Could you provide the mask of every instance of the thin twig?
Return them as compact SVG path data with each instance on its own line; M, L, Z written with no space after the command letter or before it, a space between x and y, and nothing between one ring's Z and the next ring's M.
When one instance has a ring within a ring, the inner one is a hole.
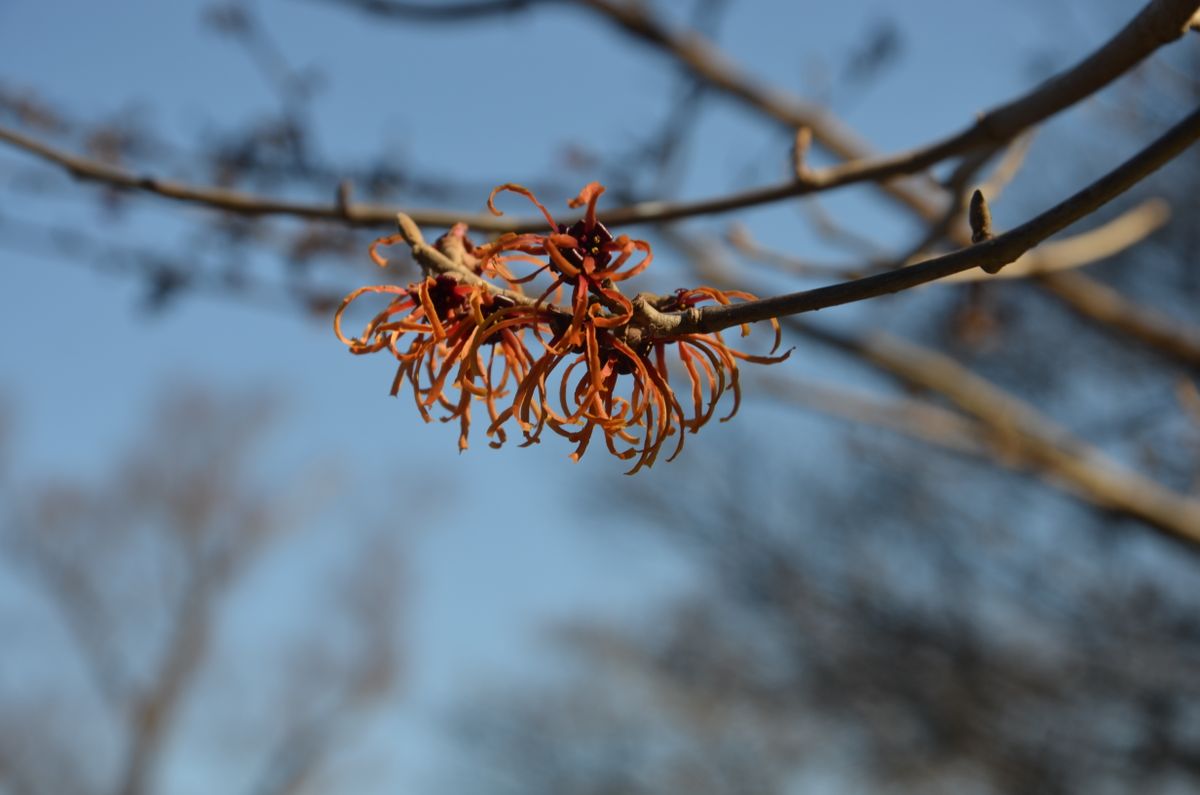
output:
M112 187L147 192L169 199L247 215L287 215L305 218L338 221L356 226L385 225L394 222L398 210L394 207L356 203L343 204L339 201L315 204L285 200L217 187L199 186L135 173L103 162L69 153L14 130L0 127L0 140L63 168L76 178L103 183ZM434 210L426 211L414 210L409 214L423 224L434 226L450 226L464 218L460 212ZM475 219L486 225L490 216L481 216Z

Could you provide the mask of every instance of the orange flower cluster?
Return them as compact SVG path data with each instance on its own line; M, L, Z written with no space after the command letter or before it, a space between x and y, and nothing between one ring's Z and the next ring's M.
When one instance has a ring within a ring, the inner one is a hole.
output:
M335 332L355 355L387 350L400 362L391 393L397 395L405 381L410 382L418 410L427 422L436 406L446 411L442 421L460 421L460 449L466 449L473 403L482 402L488 411L490 445L497 448L507 440L505 425L515 421L524 436L523 446L538 442L546 428L574 443L573 460L583 455L598 430L611 454L634 463L628 474L652 464L674 435L669 461L679 454L687 431L694 433L714 416L718 402L727 391L733 392L732 418L741 402L737 362L775 363L788 356L751 356L727 346L719 332L658 338L635 326L635 307L616 285L648 268L653 257L647 242L613 234L596 218L595 205L604 187L591 182L569 206L586 208L583 218L569 227L558 223L530 191L516 184L501 185L489 196L488 207L496 215L495 195L506 190L526 197L546 216L549 234L508 233L478 248L467 239L461 223L437 242L439 250L456 252L461 273L442 272L405 287L386 285L360 288L345 298L334 317ZM654 303L661 312L684 310L703 304L755 299L748 293L701 287L681 290ZM341 328L344 312L358 297L370 293L390 296L390 303L369 321L360 337L345 337ZM545 274L550 284L535 298L527 297L523 286ZM399 242L400 235L378 239L371 247L372 259L384 266L378 247ZM673 377L688 384L681 400L672 386ZM517 277L514 267L532 265L532 272ZM775 349L779 344L779 325L775 323Z

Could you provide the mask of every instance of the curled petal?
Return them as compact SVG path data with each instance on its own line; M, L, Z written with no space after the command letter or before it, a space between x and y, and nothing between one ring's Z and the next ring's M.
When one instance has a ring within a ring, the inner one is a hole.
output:
M585 213L584 222L589 229L594 226L596 222L595 209L598 198L605 191L605 187L598 182L590 182L580 192L577 197L568 202L569 207L576 208L586 204L587 208Z
M546 208L529 189L515 183L505 183L493 189L487 201L487 207L492 214L498 216L503 215L503 212L496 208L494 201L497 194L501 192L512 192L524 196L529 200L540 210L553 230L558 227L552 216Z
M373 262L380 267L386 267L389 261L377 252L380 247L386 247L394 245L399 242L403 241L404 237L400 234L395 234L383 237L377 239L371 243L368 249L368 253Z

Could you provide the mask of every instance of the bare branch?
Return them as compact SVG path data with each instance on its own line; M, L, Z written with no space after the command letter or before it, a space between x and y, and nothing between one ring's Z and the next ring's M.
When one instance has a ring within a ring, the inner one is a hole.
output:
M1042 247L1030 251L995 275L989 275L980 270L963 271L940 280L940 284L1023 278L1076 268L1105 259L1123 251L1140 242L1166 224L1171 215L1168 203L1161 199L1152 199L1144 202L1099 227L1062 240L1047 243Z
M1200 135L1200 109L1197 109L1145 149L1097 181L1050 209L1008 232L976 245L897 270L829 286L736 305L694 310L684 313L661 313L642 301L641 310L657 333L665 335L718 331L731 326L811 311L893 293L977 267L1002 266L1010 263L1045 239L1091 213L1128 189L1189 147Z
M804 179L716 198L687 202L644 202L607 212L604 220L611 224L645 223L730 211L865 181L883 181L921 171L949 157L987 146L997 146L1108 84L1159 47L1180 37L1197 7L1193 0L1154 0L1108 42L1077 65L1042 84L1031 93L983 114L973 126L947 139L911 151L876 159L863 159L867 149L851 131L823 110L749 82L702 40L672 35L636 7L602 0L580 0L613 18L629 30L671 52L701 79L794 128L807 127L821 144L848 162L830 168L806 172ZM62 167L80 178L236 213L256 215L280 214L342 221L354 225L384 225L394 218L399 208L367 204L315 204L284 200L214 187L202 187L138 174L61 151L13 130L0 128L0 140ZM541 228L541 219L500 219L484 214L465 216L451 210L406 210L421 225L449 226L461 220L482 231L516 231ZM939 211L918 196L898 197L928 219Z
M981 115L971 127L942 141L882 160L867 160L868 151L843 124L823 109L761 86L739 72L715 48L694 36L673 34L634 5L617 4L609 0L582 0L642 39L662 48L714 87L790 127L807 129L827 149L850 163L817 172L806 171L803 178L771 188L762 188L714 200L669 205L649 204L643 217L655 220L726 211L802 195L862 180L881 180L918 171L955 154L997 146L1113 82L1159 47L1182 36L1189 25L1195 30L1200 15L1195 0L1152 0L1114 37L1079 63L1045 82L1035 90ZM1167 339L1156 324L1141 325L1147 313L1134 305L1119 306L1110 300L1108 318L1121 318L1125 329L1134 331L1133 337L1170 354L1179 349L1178 341L1163 347L1158 344ZM928 222L949 218L923 198L910 191L892 189L890 194ZM1055 295L1080 309L1090 303L1084 295L1069 299L1065 282L1059 284ZM609 215L610 222L627 223L637 220L636 205ZM1092 294L1104 288L1077 274L1071 284ZM1085 317L1100 322L1101 314L1084 312ZM925 250L929 235L917 248Z
M786 318L787 327L815 341L848 354L914 388L939 394L968 416L980 422L981 435L975 440L987 446L997 464L1043 475L1051 484L1105 510L1116 510L1142 520L1174 540L1186 543L1189 549L1200 549L1200 501L1174 492L1116 462L1041 414L1036 408L1010 394L941 353L884 334L849 335L797 318ZM851 401L845 413L858 408L878 422L901 422L906 412L912 422L926 424L930 439L950 448L971 452L971 428L948 417L898 405L885 410ZM684 238L681 243L697 270L719 283L724 281L721 264L710 248Z
M991 196L992 202L996 200L1020 170L1024 163L1035 136L1035 128L1031 128L1012 141L987 179L979 188L987 196Z
M1116 255L1139 243L1166 224L1171 215L1169 204L1161 199L1149 199L1096 228L1061 239L1045 243L1027 252L996 274L988 274L978 269L966 270L938 280L937 284L956 284L985 281L1021 279L1086 266ZM800 276L820 276L843 280L858 279L866 274L859 265L812 262L765 248L752 238L745 226L732 225L725 235L726 242L741 255L789 274ZM873 260L867 264L871 272L895 269Z
M455 260L437 247L426 242L415 220L403 213L398 213L396 219L400 234L405 243L409 245L414 259L428 272L434 274L441 273L451 275L460 281L480 286L494 294L504 296L516 303L529 306L536 305L536 300L528 295L499 287L483 279L467 266ZM556 308L543 304L548 312L560 312Z
M980 423L958 412L915 398L884 398L849 388L764 374L754 379L782 401L854 423L872 425L958 453L978 456L994 460L983 441L986 434Z
M1198 5L1194 0L1153 0L1105 44L1072 67L1047 80L1031 92L981 114L971 126L948 138L899 154L869 160L868 149L848 127L825 110L774 89L765 88L743 74L712 45L696 36L673 34L638 5L604 0L579 0L613 20L629 32L667 52L710 85L791 128L808 128L817 142L848 163L806 174L806 178L718 199L681 204L665 208L647 204L645 213L635 213L633 206L608 214L612 223L629 223L638 220L670 220L693 215L722 212L863 181L882 181L923 171L946 159L978 149L1003 145L1015 136L1105 87L1162 46L1181 38ZM927 217L937 213L929 204L909 195L901 199Z
M423 23L446 22L451 23L526 10L534 6L556 2L564 2L564 0L469 0L465 2L440 2L426 3L404 2L400 0L323 0L329 4L343 6L377 16L411 20Z
M1196 327L1168 317L1130 302L1112 288L1073 272L1058 272L1037 277L1048 292L1082 315L1099 322L1129 338L1138 340L1167 355L1193 367L1200 368L1200 331Z
M186 595L175 625L175 630L166 656L148 692L133 701L130 721L132 734L117 792L121 795L140 795L146 791L154 766L160 760L162 747L187 694L205 657L212 630L212 617L216 595L202 576Z
M146 192L165 198L245 215L288 215L305 218L339 221L355 226L386 225L395 220L396 208L369 204L345 204L336 200L328 204L295 202L217 187L195 186L176 181L141 175L95 160L68 153L11 129L0 127L0 140L63 168L78 179L100 182L116 188ZM424 225L449 226L464 219L463 214L453 211L414 211L410 214ZM496 227L486 215L470 218L479 228Z
M797 128L794 138L793 149L793 172L797 181L806 181L810 174L807 162L807 157L812 141L812 129L806 125Z
M1046 418L1032 406L1003 391L943 354L889 336L849 337L793 319L787 323L809 337L849 353L889 373L911 386L938 393L984 424L1001 458L1011 455L1013 465L1043 473L1087 501L1104 508L1120 511L1143 521L1173 540L1187 544L1189 549L1200 548L1200 501L1178 494L1141 475L1127 469Z
M826 278L844 281L860 278L867 274L858 266L811 261L807 259L782 253L767 248L754 239L749 230L745 225L735 223L730 225L724 236L725 242L742 256L793 276ZM872 262L871 271L877 270Z

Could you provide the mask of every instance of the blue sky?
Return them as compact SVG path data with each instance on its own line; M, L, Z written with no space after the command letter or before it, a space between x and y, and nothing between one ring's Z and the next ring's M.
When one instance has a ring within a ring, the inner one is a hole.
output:
M134 432L157 394L200 384L218 391L264 386L286 397L287 410L264 459L263 478L283 478L329 457L354 474L318 538L294 546L287 571L303 573L354 526L391 515L410 557L411 601L407 609L408 680L373 741L398 750L391 760L400 781L418 786L433 773L425 750L439 746L439 713L470 685L550 664L538 630L548 618L590 614L633 617L653 597L687 583L683 565L619 527L635 520L586 496L599 490L624 501L620 465L596 452L576 466L555 439L531 449L488 450L479 436L470 452L457 454L454 427L421 423L406 403L387 397L392 369L383 362L347 356L326 322L203 296L187 296L159 316L138 311L142 285L61 260L0 248L0 291L8 300L0 321L3 393L18 409L18 482L59 475L96 480ZM678 75L653 51L630 45L586 12L552 8L462 27L391 25L302 0L263 0L255 6L285 57L296 67L319 66L325 79L311 112L323 154L350 162L386 147L400 159L454 178L532 182L561 170L563 147L577 142L603 154L620 151L657 121ZM1060 39L1034 4L942 1L819 3L731 2L719 40L749 71L802 94L880 19L895 19L903 35L904 55L877 82L834 100L847 119L882 151L908 147L965 125L976 111L1016 94L1031 79L1024 55ZM144 113L164 135L186 146L208 131L231 128L278 101L239 48L200 29L197 0L9 0L0 3L0 80L10 89L28 89L86 119ZM11 218L77 226L104 237L178 247L188 223L206 212L140 198L124 220L95 211L88 185L48 198L24 198L9 187L9 174L29 168L28 157L0 148L0 243L14 232ZM705 197L746 182L778 180L786 163L787 136L713 97L692 143L693 160L680 194ZM741 437L752 424L770 421L796 440L798 468L821 457L836 433L817 421L751 402L743 417L710 430L683 455L711 454ZM763 242L783 250L824 252L791 207L742 215ZM894 240L906 229L850 191L827 201L839 216ZM288 609L286 576L252 591L246 610L265 616ZM844 374L830 358L805 350L786 366L803 375ZM1080 53L1100 41L1106 27L1079 25L1061 47ZM673 470L664 463L642 477L657 488L671 489ZM428 512L395 515L396 499L434 502ZM377 279L364 255L347 284ZM720 231L721 220L702 220L694 228ZM201 776L180 790L202 792ZM848 308L833 321L862 317Z

